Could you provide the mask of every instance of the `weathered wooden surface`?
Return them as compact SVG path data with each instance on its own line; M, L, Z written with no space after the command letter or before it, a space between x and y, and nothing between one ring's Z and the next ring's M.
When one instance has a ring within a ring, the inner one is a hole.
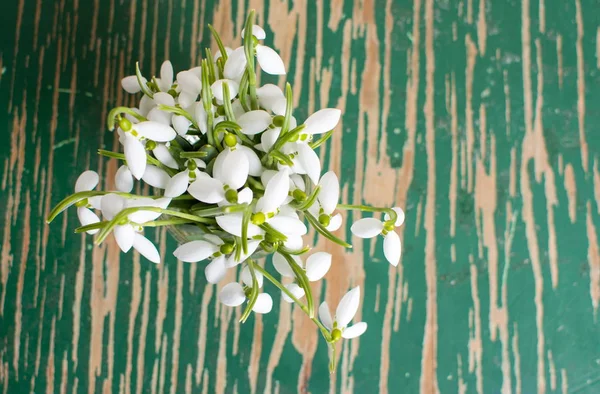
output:
M600 256L599 252L600 220L600 1L592 0L332 1L213 2L208 0L152 1L13 0L3 3L0 56L1 160L0 387L4 393L38 392L356 392L596 393L600 391ZM273 314L250 319L242 328L236 322L238 315L215 304L216 288L204 284L202 267L176 262L169 254L175 242L163 233L155 235L167 260L161 267L119 252L113 244L93 249L91 239L71 234L77 223L73 211L50 227L42 222L50 207L71 191L78 172L91 167L110 179L117 167L95 156L97 147L117 147L114 136L103 127L108 108L128 100L119 89L119 78L132 72L136 59L148 73L169 57L177 68L198 64L202 47L210 42L206 23L212 22L230 44L245 16L246 6L256 8L273 44L289 66L288 80L295 86L300 119L311 110L334 105L346 113L327 153L326 167L342 172L345 201L406 206L407 222L403 228L404 254L401 266L392 269L382 259L380 244L358 243L352 253L318 242L336 257L324 287L333 303L353 284L365 288L361 317L371 324L365 336L345 344L336 376L327 376L327 348L305 316L279 301Z

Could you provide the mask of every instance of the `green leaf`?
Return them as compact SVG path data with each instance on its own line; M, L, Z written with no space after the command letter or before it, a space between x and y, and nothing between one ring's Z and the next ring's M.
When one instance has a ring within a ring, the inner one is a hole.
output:
M351 245L337 237L330 232L323 226L319 222L314 216L307 211L304 211L304 215L309 222L315 229L319 233L338 245L343 246L347 248L352 248L352 245Z
M139 66L139 62L136 62L136 75L138 83L139 84L142 91L145 95L151 98L153 98L153 93L143 81L143 77L140 70Z

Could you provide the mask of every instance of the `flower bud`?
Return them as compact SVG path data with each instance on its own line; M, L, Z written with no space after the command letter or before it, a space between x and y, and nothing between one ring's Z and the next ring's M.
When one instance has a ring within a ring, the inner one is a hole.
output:
M238 194L236 190L234 189L228 189L225 194L225 198L228 202L232 204L237 203L238 198Z
M220 252L223 254L229 254L233 252L234 247L233 245L229 243L225 243L220 246Z
M233 147L237 144L237 140L235 136L233 134L229 133L227 133L224 138L224 143L229 147Z
M197 165L195 161L193 160L188 160L187 162L187 166L188 170L193 171L197 169Z
M305 201L307 197L306 193L299 189L295 189L292 194L292 197L298 202L303 202Z
M275 127L282 127L285 119L285 117L281 115L278 115L273 118L272 123Z
M149 140L147 140L146 145L146 150L150 151L155 149L157 145L155 141Z
M251 222L256 225L260 225L264 223L266 218L265 217L264 213L260 212L256 212L258 213L253 214L251 218Z
M331 219L329 215L325 214L321 214L318 219L320 224L324 226L325 227L329 226Z
M126 118L122 117L119 121L119 127L125 132L127 132L131 130L132 126L131 122Z
M342 336L342 332L338 329L337 328L333 329L331 333L331 337L333 342L336 342L340 340Z

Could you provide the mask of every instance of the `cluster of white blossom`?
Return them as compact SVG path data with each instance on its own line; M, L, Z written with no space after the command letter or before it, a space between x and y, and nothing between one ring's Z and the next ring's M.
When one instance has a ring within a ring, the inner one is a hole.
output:
M123 161L114 178L115 191L95 191L100 176L94 171L85 171L77 180L74 194L61 202L51 214L49 221L70 205L76 205L81 226L77 231L97 235L96 242L101 243L111 232L122 251L136 250L150 261L159 263L161 258L155 245L143 235L144 227L171 226L195 226L200 237L180 245L173 253L178 260L192 263L206 261L205 276L208 283L220 283L230 270L239 270L239 281L222 285L218 300L232 308L247 303L243 321L250 312L269 313L273 305L272 297L262 290L265 277L281 290L283 300L296 303L314 320L329 343L361 335L368 326L363 322L347 327L359 308L360 290L356 287L343 297L333 318L325 301L318 309L317 321L309 283L323 279L332 264L332 254L318 251L304 258L309 249L303 238L311 227L330 240L346 247L351 246L333 234L343 225L340 210L359 210L383 215L383 221L369 216L358 220L351 226L352 233L362 239L383 235L384 255L391 264L398 265L402 244L394 228L402 224L405 215L400 208L385 208L340 204L340 185L337 175L331 171L322 174L322 166L315 149L328 139L340 120L341 110L328 108L317 111L300 124L292 113L291 89L288 84L284 91L272 83L257 87L255 59L263 72L274 75L285 75L285 64L275 51L262 43L266 35L262 27L253 24L253 13L245 26L253 33L242 36L243 45L235 49L226 48L214 33L220 49L215 55L208 52L201 65L175 74L170 61L162 63L159 77L144 78L139 70L122 80L122 87L130 94L143 93L136 108L116 107L108 116L109 129L117 131L124 153L100 151L104 155ZM260 253L272 255L272 267L280 276L292 278L292 282L284 285L253 257ZM138 180L158 190L158 196L143 196L132 194Z

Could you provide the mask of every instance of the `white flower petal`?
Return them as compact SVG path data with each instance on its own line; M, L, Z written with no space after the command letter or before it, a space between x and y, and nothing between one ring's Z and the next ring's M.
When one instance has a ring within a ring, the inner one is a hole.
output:
M166 145L158 143L153 151L152 151L157 160L169 168L178 169L179 167L178 163L174 159Z
M124 143L124 153L127 161L127 165L132 175L137 179L141 179L145 171L146 167L146 151L144 146L137 138L133 137L130 133L126 133Z
M126 199L126 207L154 207L166 209L172 200L169 198L163 198L155 199L144 197L139 198ZM141 224L146 222L153 221L163 214L162 213L153 211L144 210L140 210L135 212L128 215L129 220L135 223Z
M120 166L115 175L115 185L118 191L129 193L133 189L134 183L133 177L130 170L126 165Z
M393 265L393 266L397 266L400 260L401 252L401 242L398 234L394 231L390 231L384 238L383 249L384 247L384 254L389 263Z
M225 193L222 182L207 175L205 176L197 176L196 181L192 182L188 188L188 192L197 200L210 204L214 204L223 200L225 196Z
M260 44L256 46L256 54L257 60L260 65L261 69L265 72L272 75L283 75L286 73L285 66L281 58L278 53L271 48Z
M346 328L342 331L342 337L348 339L355 338L361 335L366 331L367 327L367 323L363 322L360 322Z
M119 195L113 194L104 195L101 201L101 208L103 217L108 220L112 220L119 212L125 208L125 199Z
M393 207L392 209L397 213L397 217L394 225L397 227L401 226L404 222L405 218L405 214L401 207ZM390 219L390 216L386 213L384 216L384 220L386 221Z
M276 114L277 115L285 115L287 104L287 100L284 98L280 98L274 102L272 108L272 112ZM290 125L292 130L295 126Z
M273 302L273 301L270 295L266 293L262 293L257 296L257 298L252 310L257 313L264 314L268 313L272 310Z
M277 272L283 276L288 277L295 277L294 272L285 258L279 253L274 253L272 260L273 265Z
M239 90L239 84L233 80L229 79L221 79L214 82L211 86L211 88L213 95L218 101L223 102L223 95L224 97L223 88L223 83L227 83L229 90L229 97L232 101L236 96Z
M328 330L332 330L333 326L333 321L327 302L324 302L320 304L318 311L319 318L321 322Z
M216 217L217 224L225 231L235 236L241 237L242 223L242 214L231 214L219 216ZM249 222L248 231L248 237L252 238L255 236L264 234L264 231L257 226Z
M268 223L275 229L287 236L301 236L307 234L308 231L306 225L300 220L292 217L286 216L278 215L270 219Z
M121 85L123 89L127 92L131 94L133 94L137 93L141 91L141 88L138 82L137 77L136 75L131 75L126 77L121 80ZM145 78L142 77L142 81L144 84L147 82Z
M153 165L147 165L146 169L143 176L142 175L142 180L149 185L156 188L162 189L166 188L171 178L166 171L160 168Z
M255 135L262 132L268 128L272 121L271 115L267 111L261 110L253 110L244 114L237 119L237 123L242 127L242 133L249 135Z
M252 190L248 187L245 188L238 192L238 204L241 204L245 203L249 204L251 203L253 198L253 194Z
M320 176L321 170L321 165L320 160L317 154L306 144L297 144L298 154L297 158L300 164L306 172L306 173L314 184L317 184Z
M339 109L331 108L326 108L318 111L311 115L304 123L306 127L304 130L305 133L310 134L318 134L325 133L335 128L339 121L341 116L341 112Z
M380 234L383 229L383 222L377 219L373 218L364 218L355 222L351 227L351 232L356 236L362 238L372 238Z
M237 119L245 113L245 111L242 105L241 104L239 98L231 103L233 115Z
M191 106L196 100L198 96L198 93L196 93L189 91L185 90L181 91L178 97L178 104L183 108L187 108Z
M135 237L135 231L132 225L128 224L123 225L117 225L114 229L113 233L116 241L121 250L126 253L130 250L133 244Z
M261 135L261 143L262 147L265 152L269 151L278 139L281 132L281 128L277 127L276 128L268 129Z
M231 52L228 56L227 60L225 63L223 74L224 77L231 80L238 80L242 75L245 70L247 62L245 54L244 47L239 47Z
M324 252L317 252L308 257L306 261L306 274L310 282L311 281L317 281L324 277L330 268L332 263L332 255L328 253Z
M173 127L177 133L181 136L185 136L187 133L192 123L189 119L184 116L180 115L173 115L172 117L172 121Z
M345 328L348 324L354 317L357 313L360 301L360 288L361 287L357 286L345 294L340 301L336 310L336 321L340 328Z
M142 235L137 232L134 236L133 244L133 248L139 252L143 256L152 262L156 263L160 263L160 255L156 247L152 242Z
M200 102L195 105L194 110L194 119L199 128L202 133L202 134L206 134L207 130L207 114L201 102Z
M259 40L264 40L266 36L266 34L263 28L258 25L253 24L252 29L252 35L258 39ZM244 38L245 29L242 29L241 33L241 37Z
M219 236L212 234L208 233L203 235L204 240L205 240L214 244L215 245L219 246L225 243L224 242Z
M164 92L168 91L171 87L173 83L173 77L174 73L172 64L169 60L165 60L161 66L160 73L159 88Z
M139 108L139 114L145 117L150 111L152 109L156 106L155 103L149 96L143 95L141 99L140 98ZM138 123L136 118L136 121L131 123ZM131 121L132 119L127 118Z
M259 176L262 174L263 170L262 164L260 159L254 150L246 146L242 145L237 145L236 150L243 152L246 156L248 163L249 167L248 172L250 176Z
M87 170L82 173L77 179L75 185L75 191L76 193L84 191L91 191L96 187L99 182L99 176L96 172L91 170Z
M172 140L176 137L177 133L171 127L157 122L149 121L145 121L134 125L134 130L140 135L150 140L157 142L167 142Z
M300 299L305 295L305 291L299 285L295 283L292 283L285 286L285 287L296 299ZM282 299L286 302L291 303L295 301L289 296L289 295L282 291Z
M342 214L338 213L330 218L330 222L326 229L331 232L336 231L341 227L342 223Z
M253 284L252 277L250 270L248 266L245 266L242 270L240 276L241 279L243 283L247 286L252 287ZM262 288L264 279L262 273L257 270L255 270L255 275L257 280L258 288Z
M261 175L261 183L264 185L268 185L268 184L273 177L277 174L278 174L278 171L275 170L265 169Z
M159 123L170 127L172 115L169 113L161 110L156 107L149 111L147 118L150 121Z
M208 283L215 284L220 282L225 276L227 272L227 268L225 265L225 260L226 260L224 256L219 256L210 262L205 268L205 276Z
M288 236L286 241L284 242L284 246L288 249L292 251L297 251L302 249L304 245L303 238L300 236Z
M186 192L188 187L190 178L189 177L189 171L186 170L175 175L170 179L165 189L164 196L172 198L180 196Z
M101 203L103 196L99 195L91 197L88 198L88 204L94 209L101 210Z
M158 93L154 93L153 98L156 104L158 105L175 106L175 99L169 93L163 92L156 92Z
M219 173L215 170L215 176L225 185L227 185L231 188L236 190L243 186L248 177L249 171L249 162L247 157L243 150L239 149L232 151L225 150L218 155L225 158L221 161L216 160L214 165L215 167L220 166Z
M318 197L319 202L324 212L329 215L334 211L337 205L339 200L340 188L339 181L337 175L333 171L329 171L322 176L319 184L321 187Z
M190 93L196 96L201 92L202 84L200 78L193 72L189 70L185 70L187 71L182 71L177 74L177 78L178 86L185 92Z
M85 226L96 223L100 222L100 220L96 214L89 209L84 207L79 207L77 210L77 215L82 227ZM94 230L90 230L86 232L89 234L95 234L100 230L98 229Z
M206 259L219 250L218 246L210 242L202 240L197 240L188 242L179 246L173 253L176 258L184 262L198 262Z
M290 181L288 169L284 169L279 171L270 179L266 185L262 206L262 212L273 212L283 204L289 193Z
M260 243L260 240L248 241L247 253L241 252L239 259L236 260L235 252L231 254L226 264L228 268L234 267L248 259L251 255L252 256L257 249Z
M303 177L301 175L297 174L292 174L290 177L291 181L292 181L295 188L299 189L302 191L306 191L306 184Z
M260 106L268 110L273 110L273 106L280 100L283 99L285 102L285 97L283 92L277 85L271 84L266 84L257 89L257 98L258 96Z
M241 285L235 281L224 286L219 294L219 300L225 305L232 307L238 306L242 304L246 299L244 291Z

